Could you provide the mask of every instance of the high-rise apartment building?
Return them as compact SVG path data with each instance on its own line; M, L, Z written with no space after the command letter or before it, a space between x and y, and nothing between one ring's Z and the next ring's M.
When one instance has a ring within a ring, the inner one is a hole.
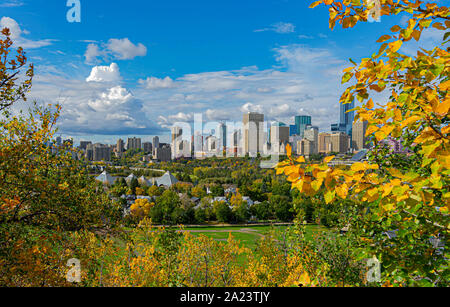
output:
M349 149L349 144L350 140L349 136L345 133L341 132L335 132L331 134L331 150L332 152L343 153L347 153Z
M160 141L159 143L159 138L158 136L154 136L153 139L153 148L155 149L159 147Z
M181 127L178 127L176 126L171 128L171 140L172 158L174 159L180 156L181 154L179 143L182 139L182 135L183 131Z
M323 154L329 153L332 151L331 144L331 134L327 133L320 133L318 139L319 137L319 142L318 140L319 148L318 146L319 153L325 153Z
M192 144L194 155L194 157L199 158L203 158L204 156L204 138L201 132L200 131L196 131L194 135L192 137Z
M315 142L305 138L300 141L297 142L297 153L298 155L309 156L316 153L315 150Z
M85 151L85 157L87 161L93 161L93 146L94 148L93 144L88 144Z
M142 144L144 152L147 153L151 153L152 151L152 143L150 142L145 142Z
M86 150L88 145L93 143L90 141L80 141L80 145L79 148L83 150Z
M127 150L133 149L137 149L138 150L142 148L141 143L141 138L138 138L134 137L132 138L128 138L127 143Z
M289 137L289 143L291 144L292 150L293 152L297 152L297 148L298 142L302 140L302 138L298 135L295 134Z
M98 144L91 144L87 145L87 147L85 155L86 159L90 161L110 161L111 159L111 151L112 151L110 146L97 143Z
M255 157L259 153L263 153L264 139L264 115L257 113L251 112L243 115L243 119L244 141L243 148L244 146L244 154L248 154Z
M125 145L123 140L122 139L118 139L117 141L116 148L116 152L119 154L125 151Z
M315 126L309 126L311 125L307 126L304 132L304 139L306 139L312 142L312 154L317 154L319 151L319 128Z
M154 159L155 159L161 162L166 162L171 160L172 155L170 146L163 146L159 147L156 147L154 150Z
M359 151L363 149L368 147L367 142L366 134L368 122L366 121L361 121L359 120L353 124L352 133L352 146L351 146L355 151Z
M289 144L289 133L290 129L286 126L281 126L278 122L270 127L270 137L271 151L275 153L282 153L281 147L285 147L288 142Z
M210 136L206 137L206 148L208 152L212 154L217 153L217 152L219 149L219 139L214 136Z
M238 129L233 132L230 147L231 147L230 151L231 155L235 157L243 155L242 154L242 133L240 129Z
M220 123L218 127L218 132L217 136L218 140L218 149L224 151L222 150L226 150L227 146L227 128L226 123Z

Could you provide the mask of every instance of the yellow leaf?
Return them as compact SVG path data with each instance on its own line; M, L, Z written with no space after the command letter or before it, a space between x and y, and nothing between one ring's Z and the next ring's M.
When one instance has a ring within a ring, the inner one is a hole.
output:
M291 158L292 152L292 148L290 144L287 144L286 148L286 152L288 157Z
M392 52L397 52L401 47L403 43L401 40L397 40L397 41L390 43L389 42L389 47Z
M344 183L343 185L336 187L336 193L340 198L345 199L347 197L348 193L348 186Z
M378 42L383 42L388 40L392 38L391 37L390 35L384 35L380 37L377 41Z
M335 191L328 190L324 195L324 196L326 203L327 204L331 203L335 197Z
M277 168L276 171L276 175L280 175L280 174L284 173L285 169L285 167L281 167L283 168Z
M421 117L416 115L414 116L412 116L408 118L404 121L402 123L402 127L408 126L408 125L417 121L421 119Z
M439 89L442 91L448 91L450 87L450 80L449 80L447 81L446 81L442 83L439 85Z
M306 161L304 157L302 156L300 156L296 161L296 162L301 163L305 163Z
M360 171L365 170L365 167L363 163L359 162L352 164L351 169L352 170L356 172Z
M316 1L312 3L309 7L309 8L313 8L322 3L324 1L320 0L318 1Z
M443 24L439 22L435 22L432 26L433 27L440 30L446 30L446 28L442 25Z
M293 173L298 173L298 167L294 165L287 167L284 169L285 176L286 174L287 176Z
M444 101L437 106L434 111L439 114L442 115L447 115L449 111L450 107L450 99L448 99Z
M334 156L328 156L330 157L326 157L324 160L324 163L328 163L334 159L336 157Z
M390 30L393 32L397 32L401 30L401 27L397 25L393 26Z
M417 41L419 41L421 35L421 31L415 30L413 30L412 34L413 38Z

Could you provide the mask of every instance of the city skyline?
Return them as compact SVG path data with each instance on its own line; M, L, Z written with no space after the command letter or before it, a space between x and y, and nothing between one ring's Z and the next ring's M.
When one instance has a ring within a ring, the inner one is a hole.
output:
M333 153L346 155L360 152L365 149L370 148L371 144L366 136L367 122L358 121L350 124L351 135L343 131L333 131L335 124L331 124L332 132L320 132L318 127L313 124L312 116L294 116L295 125L287 125L281 122L271 121L265 121L264 114L255 112L248 112L243 114L243 119L241 123L227 122L204 122L201 117L196 117L194 124L181 122L171 127L170 143L163 143L158 136L153 137L151 141L145 141L138 137L129 137L125 140L119 139L113 144L92 143L91 141L80 141L78 156L81 160L83 155L88 161L111 161L113 154L117 158L123 158L125 152L132 150L131 155L140 152L144 154L142 158L144 162L158 162L174 160L181 158L203 159L209 157L239 157L246 156L255 157L259 155L266 157L271 156L274 162L279 156L287 154L287 145L291 146L291 152L295 155L299 155L307 157ZM60 147L64 144L74 145L74 141L70 139L64 140L59 135L55 141L56 147ZM345 118L354 118L353 111L349 111Z
M43 104L59 102L62 106L62 115L58 123L59 132L66 138L73 137L75 142L88 139L94 142L112 143L118 138L137 136L148 142L155 135L170 139L169 127L175 122L192 120L195 113L202 113L206 120L224 120L239 121L244 111L264 112L266 119L288 123L292 114L312 116L321 131L327 131L330 124L339 121L339 97L343 90L341 83L342 70L350 65L349 57L356 61L365 56L365 45L375 43L384 28L401 22L401 17L383 18L383 24L374 22L350 31L328 29L328 10L324 7L307 10L309 3L301 1L277 1L269 4L251 0L245 3L234 1L221 2L195 1L189 4L189 10L185 10L186 3L174 0L169 3L139 2L140 10L135 10L136 3L132 1L119 9L117 3L101 0L93 2L82 1L81 23L69 23L66 19L67 8L62 1L60 5L51 5L41 0L25 1L1 8L0 24L10 28L18 45L22 45L35 66L36 77L29 98ZM423 33L424 45L436 39L431 30ZM17 108L26 108L25 103Z

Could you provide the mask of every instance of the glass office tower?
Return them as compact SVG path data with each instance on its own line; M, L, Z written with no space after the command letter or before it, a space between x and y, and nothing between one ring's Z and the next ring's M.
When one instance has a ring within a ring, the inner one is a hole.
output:
M304 136L304 132L306 128L306 126L311 125L311 116L307 116L303 115L301 116L296 116L295 119L295 125L297 129L297 135L299 135L302 139Z

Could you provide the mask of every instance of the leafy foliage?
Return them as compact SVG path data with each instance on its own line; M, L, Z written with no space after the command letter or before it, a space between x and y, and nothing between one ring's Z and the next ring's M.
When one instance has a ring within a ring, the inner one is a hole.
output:
M450 106L450 98L448 90L450 86L450 64L448 51L438 46L430 50L420 49L415 57L399 53L402 45L412 39L419 40L424 29L431 27L445 32L450 26L449 8L435 3L381 0L381 16L396 15L402 12L410 17L406 27L396 26L391 28L392 34L382 36L378 42L382 44L378 52L356 64L344 70L343 84L352 80L354 84L346 89L339 101L344 104L350 103L357 99L362 105L356 108L356 119L368 121L367 136L371 137L375 145L370 161L354 163L351 167L331 167L327 164L334 158L326 157L322 163L307 163L303 157L296 160L289 156L289 160L278 164L277 174L285 174L293 187L308 196L323 194L325 202L329 204L336 200L349 200L365 210L356 210L351 225L359 235L362 248L361 258L376 255L383 265L383 281L387 284L410 285L435 285L444 283L448 278L448 254L431 243L448 237L449 219L448 215L450 194L449 185L450 163L448 113ZM330 7L330 28L334 27L337 20L344 28L353 27L356 23L367 21L372 9L357 1L343 1L323 0L312 3L312 7L322 3ZM408 159L413 162L406 166L398 160L390 159L388 164L376 163L386 158L386 153L380 150L380 142L389 137L403 140L404 147L411 149ZM389 100L376 103L369 97L373 92L389 92ZM386 236L387 232L394 232L394 236Z

